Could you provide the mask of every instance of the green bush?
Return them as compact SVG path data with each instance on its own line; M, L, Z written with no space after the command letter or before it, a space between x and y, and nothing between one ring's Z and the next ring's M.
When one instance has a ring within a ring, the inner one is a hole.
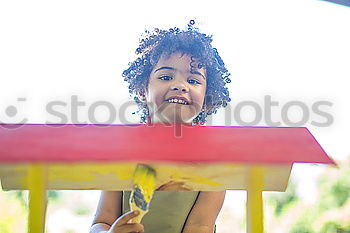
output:
M298 200L298 198L296 194L296 185L294 182L290 182L287 188L286 192L282 193L274 193L267 196L267 198L268 202L274 206L274 213L276 216L280 216L286 208L297 200Z
M339 207L343 206L349 197L350 195L350 178L342 176L334 183L333 184L331 188L331 193L335 200L337 207Z
M326 222L322 227L320 231L320 233L350 233L350 226L346 228L345 228L339 224L335 222Z
M290 233L315 233L315 231L311 228L310 223L309 223L305 221L300 221L296 223L291 227L291 228L289 232Z

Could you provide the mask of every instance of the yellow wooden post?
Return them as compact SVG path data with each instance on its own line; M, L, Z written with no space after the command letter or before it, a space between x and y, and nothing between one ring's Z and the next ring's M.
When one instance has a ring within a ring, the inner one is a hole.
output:
M46 169L44 164L30 164L29 167L28 179L29 199L29 205L28 228L28 233L44 233L45 227L45 216L47 203L46 186Z
M264 182L264 168L260 166L251 166L248 176L247 201L247 233L263 233L264 229L263 224L263 204L262 193Z

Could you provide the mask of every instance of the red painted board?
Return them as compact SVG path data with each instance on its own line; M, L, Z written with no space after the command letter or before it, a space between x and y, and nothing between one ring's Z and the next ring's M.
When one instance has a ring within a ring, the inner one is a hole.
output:
M299 127L253 127L207 126L172 125L166 126L161 124L149 125L49 125L31 124L19 125L1 124L0 129L0 162L32 162L47 161L54 162L111 161L155 161L178 162L232 162L255 163L291 163L295 162L316 163L325 163L334 164L333 160L326 154L307 128Z

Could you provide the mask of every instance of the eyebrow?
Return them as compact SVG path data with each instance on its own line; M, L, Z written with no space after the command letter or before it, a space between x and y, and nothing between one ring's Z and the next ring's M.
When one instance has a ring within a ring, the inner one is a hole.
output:
M172 67L171 67L163 66L165 67L161 67L155 70L154 73L158 71L166 69L170 70L174 70L172 71L176 70Z
M199 75L203 77L204 79L205 80L206 80L205 76L201 73L197 71L191 71L191 73Z
M165 70L170 70L174 71L176 70L172 67L164 66L162 67L161 67L155 70L154 73L158 72L156 71ZM201 76L205 79L203 80L206 80L205 76L201 73L197 71L191 71L192 74L196 74Z

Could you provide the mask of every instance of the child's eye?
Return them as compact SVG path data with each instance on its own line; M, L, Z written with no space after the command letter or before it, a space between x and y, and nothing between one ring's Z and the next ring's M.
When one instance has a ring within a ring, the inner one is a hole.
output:
M172 80L172 77L167 75L165 75L160 77L157 79L164 80Z
M188 83L193 84L202 84L199 82L195 79L190 79L189 78Z

